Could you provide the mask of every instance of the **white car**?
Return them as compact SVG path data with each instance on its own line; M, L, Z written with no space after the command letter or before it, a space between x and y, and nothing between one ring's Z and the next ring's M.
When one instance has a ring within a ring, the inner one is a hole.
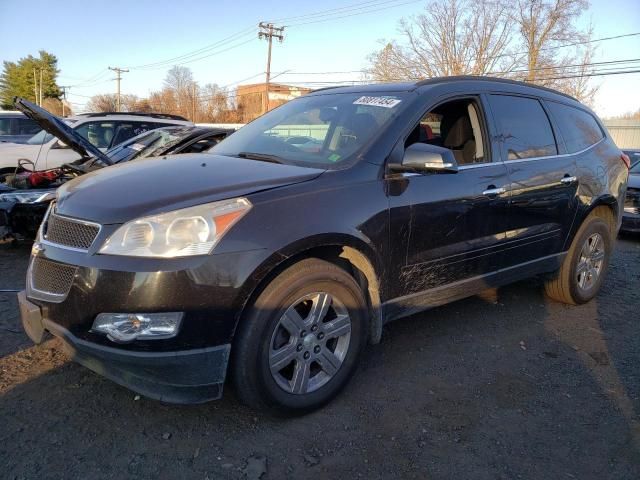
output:
M98 113L82 114L64 119L67 124L83 137L100 150L104 151L148 130L175 125L193 125L193 123L180 116L160 114L130 113ZM64 164L80 159L80 155L45 130L40 131L23 144L9 143L0 143L0 177L14 172L21 162L26 169L44 170L58 167Z

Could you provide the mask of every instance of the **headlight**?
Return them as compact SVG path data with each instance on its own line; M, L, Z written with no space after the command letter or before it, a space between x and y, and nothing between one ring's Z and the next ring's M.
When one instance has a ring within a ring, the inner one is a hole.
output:
M110 236L100 250L101 254L119 255L139 257L151 257L170 258L208 254L230 228L251 209L251 203L246 198L237 198L197 206L133 220L124 224Z
M0 202L34 203L54 200L55 196L55 190L41 191L15 191L8 193L4 193L0 194Z

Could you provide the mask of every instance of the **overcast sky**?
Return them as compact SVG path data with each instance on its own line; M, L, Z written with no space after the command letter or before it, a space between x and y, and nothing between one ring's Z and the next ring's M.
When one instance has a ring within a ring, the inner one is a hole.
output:
M379 5L373 13L361 14L362 10L339 10L317 23L294 25L311 20L290 18L320 11L344 8L354 4L362 4L363 0L308 2L284 0L277 2L255 1L180 1L68 0L61 2L38 0L0 0L0 60L15 60L44 48L58 57L60 70L59 85L72 85L69 98L77 112L92 94L115 92L114 74L106 70L108 66L130 67L131 72L123 74L122 92L144 96L159 88L171 64L148 68L134 68L179 56L232 37L215 48L183 60L197 60L186 63L200 84L215 83L223 86L257 82L264 80L267 44L258 39L256 26L259 21L284 19L281 23L287 25L284 43L274 45L272 64L274 75L284 71L275 81L286 83L301 81L340 81L361 79L358 72L326 75L316 72L353 72L367 67L367 55L379 47L379 40L398 38L397 26L400 19L420 12L426 2L405 0L368 2ZM579 22L584 25L593 22L595 39L640 31L640 2L636 0L594 0ZM603 117L640 109L640 73L595 78L601 86L596 101L596 112ZM600 42L595 61L624 60L640 57L640 35L629 38Z

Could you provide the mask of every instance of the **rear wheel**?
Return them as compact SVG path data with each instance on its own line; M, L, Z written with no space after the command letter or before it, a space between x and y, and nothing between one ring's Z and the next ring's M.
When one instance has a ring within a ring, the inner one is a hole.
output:
M242 402L260 410L265 408L288 413L303 413L319 407L331 400L346 384L354 371L366 340L367 324L364 298L358 285L348 273L331 263L316 259L306 259L287 269L271 282L258 298L239 328L234 341L232 368L233 383Z
M548 296L557 301L570 304L581 304L587 302L596 296L603 282L608 266L613 246L613 240L608 220L595 214L590 214L581 226L576 235L557 275L545 283L545 290Z

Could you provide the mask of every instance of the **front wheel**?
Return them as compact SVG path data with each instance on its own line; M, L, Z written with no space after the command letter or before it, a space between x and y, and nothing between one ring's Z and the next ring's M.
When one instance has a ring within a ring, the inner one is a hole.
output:
M590 215L581 226L576 235L557 275L552 279L546 282L545 289L548 296L557 301L570 304L581 304L587 302L596 296L603 282L608 266L613 247L613 241L610 227L606 220L596 215Z
M306 259L290 267L273 280L260 295L242 322L234 340L232 367L233 383L241 401L257 409L269 409L287 413L303 413L320 407L332 399L344 387L355 370L367 337L366 304L359 286L347 272L331 263L317 259Z

